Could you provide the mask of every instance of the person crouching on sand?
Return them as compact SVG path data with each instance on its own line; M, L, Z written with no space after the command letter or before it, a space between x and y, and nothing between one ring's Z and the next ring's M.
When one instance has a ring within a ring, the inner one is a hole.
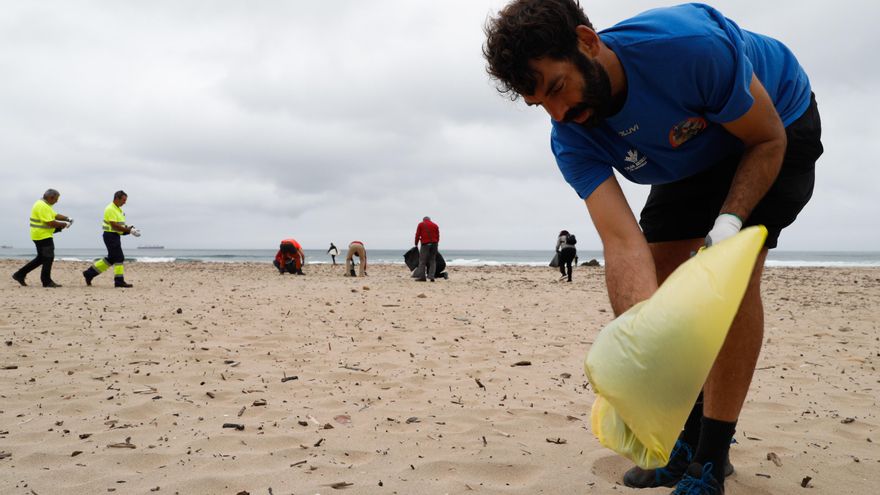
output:
M284 239L281 243L278 251L273 262L274 266L278 269L280 274L288 273L292 274L305 275L302 271L302 267L305 261L303 251L301 247L297 241L293 239Z
M762 270L769 249L775 248L781 231L793 222L811 197L816 177L814 165L823 151L819 111L807 75L789 48L773 38L747 31L708 5L690 4L653 9L597 32L576 0L514 0L487 23L484 56L501 93L513 100L522 98L527 105L543 108L551 117L550 146L562 174L584 202L604 248L606 287L615 316L647 299L699 247L710 247L737 234L743 226L765 225L769 232L735 319L666 467L655 469L632 468L623 475L623 484L635 488L674 487L676 495L724 495L724 479L734 471L727 457L763 343L764 317L760 288ZM614 171L629 181L652 186L637 223Z
M345 275L355 277L356 275L354 268L354 258L355 256L359 258L359 276L364 277L366 276L367 256L364 244L360 241L354 241L349 244L345 262Z

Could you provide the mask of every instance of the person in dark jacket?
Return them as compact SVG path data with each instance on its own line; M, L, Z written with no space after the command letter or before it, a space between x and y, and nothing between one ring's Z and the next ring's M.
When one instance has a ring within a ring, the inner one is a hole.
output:
M568 283L572 281L572 264L576 257L577 250L574 244L569 242L573 238L567 230L562 230L558 236L556 247L556 251L558 255L558 265L562 275L560 280L567 278Z
M339 253L339 251L337 247L331 242L329 248L327 252L331 257L333 266L337 265L336 264L335 258Z

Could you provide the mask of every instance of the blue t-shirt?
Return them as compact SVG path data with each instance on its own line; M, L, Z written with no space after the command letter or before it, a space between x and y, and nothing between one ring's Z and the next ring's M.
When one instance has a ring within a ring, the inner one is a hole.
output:
M659 184L677 181L706 169L728 156L742 150L742 142L720 125L738 119L750 109L754 100L748 89L753 72L767 90L785 127L801 116L810 103L811 91L808 78L790 50L777 40L743 30L712 7L700 4L686 4L674 7L650 10L600 33L600 38L619 58L627 78L627 96L623 108L596 128L587 128L575 123L552 122L551 147L563 176L581 198L586 198L617 169L628 180L643 184Z

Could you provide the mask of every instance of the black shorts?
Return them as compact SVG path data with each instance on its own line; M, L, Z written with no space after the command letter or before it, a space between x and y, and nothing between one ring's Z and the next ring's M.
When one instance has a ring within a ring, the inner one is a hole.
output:
M641 214L640 225L649 243L701 238L705 237L711 229L727 196L742 155L735 155L727 158L705 171L673 183L653 186ZM824 150L821 141L821 122L814 95L811 95L811 102L804 114L786 128L787 147L779 175L767 193L744 222L744 226L763 225L769 230L764 246L769 249L775 248L781 231L793 222L812 196L815 178L815 163Z

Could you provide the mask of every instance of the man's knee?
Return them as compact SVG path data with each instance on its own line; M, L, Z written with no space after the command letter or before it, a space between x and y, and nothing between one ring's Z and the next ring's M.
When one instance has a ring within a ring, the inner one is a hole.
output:
M48 246L44 246L40 248L39 253L40 257L44 260L50 260L54 259L54 246L50 245Z
M740 309L747 309L751 306L762 310L761 289L761 282L764 265L768 252L767 248L763 248L756 260L749 283L743 298L743 302Z

